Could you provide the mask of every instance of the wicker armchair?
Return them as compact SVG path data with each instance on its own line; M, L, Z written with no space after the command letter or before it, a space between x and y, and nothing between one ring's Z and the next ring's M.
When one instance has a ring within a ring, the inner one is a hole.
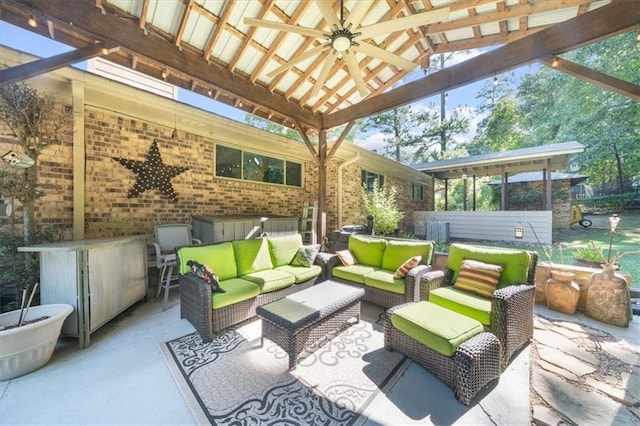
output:
M514 284L495 290L491 299L490 325L485 325L485 330L494 334L500 342L502 347L502 369L506 368L515 352L529 341L533 335L533 312L535 301L535 274L538 258L537 252L528 252L530 257L529 267L526 272L527 283ZM443 270L432 270L423 275L420 284L420 300L429 300L430 292L441 287L452 286L454 273L450 268Z

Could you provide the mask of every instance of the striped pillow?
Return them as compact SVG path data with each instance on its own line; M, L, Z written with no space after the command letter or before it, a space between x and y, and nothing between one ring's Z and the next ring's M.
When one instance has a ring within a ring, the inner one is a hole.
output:
M406 277L407 272L412 269L419 264L422 259L422 256L414 256L406 261L401 265L398 268L395 272L393 276L394 279L400 279Z
M465 291L468 291L483 297L491 298L497 287L503 267L498 265L489 264L477 261L467 259L462 261L462 266L458 277L454 285L454 288Z

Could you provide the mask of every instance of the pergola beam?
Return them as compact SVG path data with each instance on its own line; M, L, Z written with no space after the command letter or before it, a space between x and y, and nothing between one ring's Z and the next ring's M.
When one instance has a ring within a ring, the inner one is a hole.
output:
M558 24L456 65L439 71L433 74L334 113L324 118L324 128L329 129L350 121L359 119L417 101L441 92L454 89L512 69L537 60L541 57L562 53L630 30L640 26L640 9L636 1L615 1L608 5Z
M581 65L561 58L549 55L539 59L540 62L559 71L578 78L605 89L615 92L633 99L640 102L640 86L634 84L589 68Z
M60 54L47 58L40 59L32 62L0 70L0 87L6 85L27 79L33 77L85 60L101 55L108 54L119 50L119 47L108 43L100 43Z

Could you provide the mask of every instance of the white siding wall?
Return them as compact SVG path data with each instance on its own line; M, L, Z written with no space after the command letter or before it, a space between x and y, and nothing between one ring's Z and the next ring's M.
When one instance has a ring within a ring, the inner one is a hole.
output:
M413 214L415 235L425 236L425 222L449 222L449 237L457 239L464 239L537 243L533 230L543 244L552 244L552 211L478 211L454 212L440 211L436 212L426 211L418 211ZM524 226L524 238L516 240L514 236L515 226Z

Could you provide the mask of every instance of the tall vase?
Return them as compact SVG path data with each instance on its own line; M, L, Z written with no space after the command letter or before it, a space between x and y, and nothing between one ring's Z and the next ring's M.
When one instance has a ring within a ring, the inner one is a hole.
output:
M575 274L570 272L551 270L551 277L546 281L545 288L545 296L547 307L553 310L569 314L574 314L576 310L580 296L580 288L578 284L573 281Z
M590 317L606 323L618 326L627 327L632 317L629 288L625 279L621 275L617 274L615 268L609 268L605 267L602 272L594 273L590 278L587 289L587 295L585 309L585 314Z

